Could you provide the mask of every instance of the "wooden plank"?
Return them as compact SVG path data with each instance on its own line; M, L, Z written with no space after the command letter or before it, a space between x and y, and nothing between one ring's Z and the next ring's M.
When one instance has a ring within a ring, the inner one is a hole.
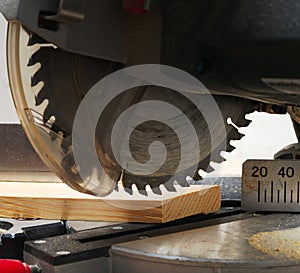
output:
M41 183L1 182L0 187L0 217L17 218L35 218L50 219L103 221L159 223L170 221L201 213L206 214L218 211L220 207L220 190L219 186L194 185L188 188L178 188L177 193L171 193L163 190L163 196L155 195L151 193L147 196L143 196L137 193L131 196L124 192L115 192L108 197L104 198L100 198L80 193L71 189L63 183Z

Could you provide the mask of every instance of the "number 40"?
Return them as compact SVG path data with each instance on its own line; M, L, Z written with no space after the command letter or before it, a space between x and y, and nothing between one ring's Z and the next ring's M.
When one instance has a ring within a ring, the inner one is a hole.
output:
M290 178L294 177L295 173L294 168L290 167L284 168L286 167L283 167L279 170L278 175L279 175L283 177L283 178L286 177Z

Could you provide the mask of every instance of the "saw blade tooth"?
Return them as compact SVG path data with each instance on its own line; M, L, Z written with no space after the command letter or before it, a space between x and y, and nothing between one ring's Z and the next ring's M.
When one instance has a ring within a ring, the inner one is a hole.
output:
M244 136L245 138L245 134L242 133L237 130L234 130L232 133L231 138L230 136L230 141L235 140L241 140Z
M137 190L135 186L135 185L132 184L131 181L127 181L125 178L124 172L123 174L122 172L119 179L120 183L120 187L118 188L122 189L127 193L131 195L133 195L134 190Z
M228 144L226 151L230 153L236 149L236 147L235 147L230 144Z
M237 132L239 133L239 140L240 140L245 137L245 134L241 132Z
M167 190L171 192L176 192L177 191L174 185L174 182L170 180L170 181L167 182L163 184L166 189Z
M160 187L159 186L157 187L151 188L152 192L157 195L162 195L162 191Z
M148 196L147 190L146 189L146 185L140 184L133 184L136 186L137 190L141 195Z
M222 160L225 161L227 160L227 156L228 152L226 151L221 151L220 153L220 157L224 159Z
M222 157L220 153L217 153L213 156L212 161L212 162L217 163L222 163L223 162L225 158Z
M28 71L30 74L32 78L41 68L41 63L38 62L32 65L28 66Z
M210 156L201 161L198 165L198 172L201 170L206 171L207 168L211 160Z
M160 195L161 197L162 193L162 192L159 186L153 187L149 185L151 184L147 184L145 189L147 193L148 198L154 198L158 195Z
M39 82L35 85L31 87L31 89L34 95L35 96L37 97L42 89L43 89L44 85L44 82L41 81Z
M240 128L243 128L249 126L252 122L253 121L245 118L237 122L237 126Z
M33 44L35 45L28 46L27 49L28 59L32 56L38 51L39 51L41 47L40 48L40 44Z
M129 195L133 195L133 190L130 188L123 188L125 192L129 194Z
M49 107L48 107L44 110L43 121L45 124L49 121L52 116L54 116L54 115Z
M238 138L232 138L231 141L235 141L238 142L244 138L246 136L243 134L239 134L240 137Z
M210 173L216 170L209 164L206 169L207 174L208 173Z
M35 108L35 112L39 113L41 116L41 113L44 113L48 106L49 102L48 98L47 100L46 98L41 104L36 106Z
M201 177L198 171L194 174L193 179L195 181L199 181L203 179L202 176Z
M177 184L178 184L182 187L188 187L190 186L187 181L185 176L178 176L180 177L176 177L176 180Z

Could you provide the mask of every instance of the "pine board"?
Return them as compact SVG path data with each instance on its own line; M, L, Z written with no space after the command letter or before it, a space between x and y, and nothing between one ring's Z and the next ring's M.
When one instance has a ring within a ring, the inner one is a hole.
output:
M177 193L170 193L163 190L163 196L151 194L148 196L143 196L137 193L131 196L124 192L114 193L105 198L100 198L80 193L71 189L63 183L58 183L0 182L0 217L15 218L34 218L51 219L74 220L99 221L128 222L163 223L197 214L206 214L218 211L220 207L220 187L208 185L195 185L185 189L180 188Z

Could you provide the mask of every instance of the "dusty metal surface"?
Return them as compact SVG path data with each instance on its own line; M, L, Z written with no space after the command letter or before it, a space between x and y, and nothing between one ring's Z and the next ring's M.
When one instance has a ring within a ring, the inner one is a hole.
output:
M281 259L258 248L253 247L253 236L263 232L268 232L280 229L282 239L286 233L288 238L291 229L300 227L300 216L291 214L274 214L264 216L252 217L251 219L241 220L184 232L167 235L149 239L131 242L113 246L111 251L112 259L112 273L126 272L130 273L143 272L147 273L150 272L164 273L173 272L183 272L187 273L194 272L200 273L205 272L239 273L240 272L271 272L275 273L284 272L299 272L300 269L299 258L291 255L287 251L284 255L285 259ZM272 237L264 237L267 241L272 239ZM281 247L275 243L274 243L274 247ZM281 252L285 252L285 248L281 248Z
M0 124L0 171L6 171L4 172L15 171L19 172L24 171L49 171L42 161L40 159L32 147L27 138L20 124Z
M286 260L294 260L300 263L300 228L299 227L286 230L277 230L275 231L258 233L251 237L249 241L252 246L261 251L283 261Z
M0 181L8 182L12 182L16 181L21 182L60 182L60 180L46 167L32 147L27 138L20 124L0 124Z

